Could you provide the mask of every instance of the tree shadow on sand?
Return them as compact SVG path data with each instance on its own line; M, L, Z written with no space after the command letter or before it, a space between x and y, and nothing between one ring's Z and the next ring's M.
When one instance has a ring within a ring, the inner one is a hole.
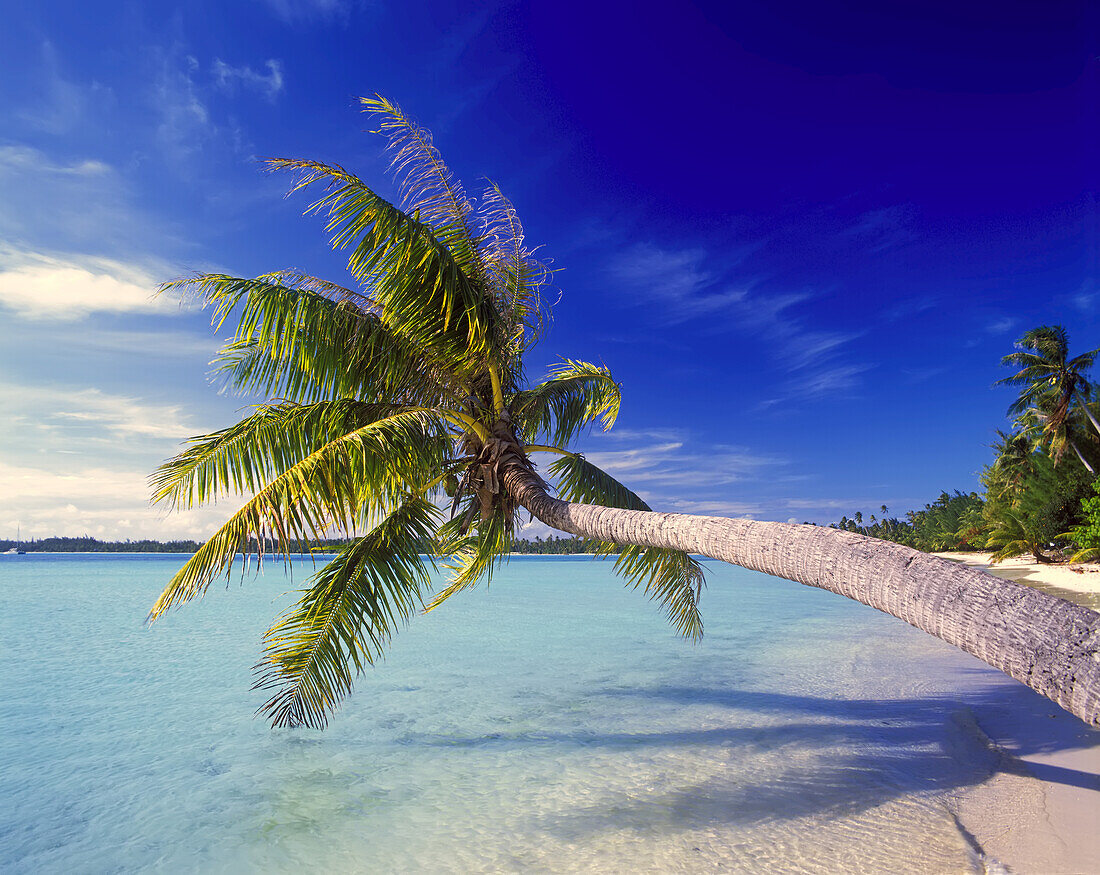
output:
M695 829L721 825L746 825L811 816L833 818L855 815L896 799L917 795L937 797L979 784L998 772L1037 776L1044 780L1100 790L1097 774L1049 765L1024 764L1014 756L1100 746L1100 734L1021 685L997 683L971 690L965 698L935 696L899 699L829 698L754 690L672 686L593 691L590 699L627 697L666 713L670 706L688 715L698 706L706 711L710 728L633 732L602 731L581 727L565 732L500 733L470 738L417 739L415 743L519 749L562 745L570 757L577 748L631 751L666 748L703 749L712 760L715 751L728 755L728 766L700 783L662 784L639 794L608 788L598 803L541 818L540 829L573 837L609 829ZM715 716L728 711L728 720L714 727ZM994 733L985 728L986 720L997 727Z

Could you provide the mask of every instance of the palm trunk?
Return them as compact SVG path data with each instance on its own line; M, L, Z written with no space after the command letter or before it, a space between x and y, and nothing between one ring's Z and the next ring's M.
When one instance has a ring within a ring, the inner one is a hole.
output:
M703 555L843 595L891 615L956 646L1032 688L1091 725L1100 725L1100 613L1031 588L896 544L825 527L628 510L560 501L547 494L541 481L511 459L502 468L504 486L519 503L548 526L581 537L626 544L676 549Z
M1100 424L1093 415L1084 396L1077 390L1076 395L1081 407L1099 435L1100 435Z
M1081 462L1090 474L1095 474L1094 470L1090 464L1086 460L1076 445L1073 441L1069 441L1069 444Z

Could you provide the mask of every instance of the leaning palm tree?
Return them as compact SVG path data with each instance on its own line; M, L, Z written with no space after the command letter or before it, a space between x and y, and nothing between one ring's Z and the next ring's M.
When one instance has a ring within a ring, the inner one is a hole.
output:
M1052 456L1058 461L1067 445L1072 447L1080 460L1092 471L1068 433L1071 414L1075 409L1084 413L1100 436L1100 424L1088 406L1093 388L1086 375L1100 352L1100 348L1069 358L1067 331L1063 326L1039 326L1026 332L1016 343L1017 351L1003 357L1002 365L1020 368L1016 373L998 383L1022 386L1019 396L1009 409L1011 414L1024 414L1032 410L1042 418L1040 431L1044 439L1050 443Z
M360 671L379 657L391 636L426 601L429 609L489 576L508 552L521 508L555 529L592 540L627 581L658 601L681 634L695 639L703 632L698 603L703 577L693 552L835 591L892 614L961 647L1025 682L1090 722L1100 721L1100 668L1094 659L1100 616L1088 609L895 545L828 528L652 512L639 496L570 448L578 436L594 423L610 429L620 406L620 388L603 366L565 359L542 381L529 381L522 360L546 322L545 292L552 275L533 255L511 203L490 183L477 206L443 163L428 133L381 96L361 101L376 118L393 154L400 205L391 204L344 168L315 161L272 159L269 168L298 174L292 191L321 187L322 194L307 211L325 216L334 249L347 251L353 289L291 271L247 278L205 274L165 285L197 295L219 326L233 315L236 332L217 365L235 387L273 398L234 426L197 438L153 475L154 498L180 509L240 492L252 496L174 576L150 612L151 620L199 595L242 554L263 555L346 535L348 542L268 632L256 684L271 695L262 709L276 725L323 726ZM439 557L448 572L446 584L431 598L428 553ZM560 497L553 497L532 458L545 452L555 459L546 469Z

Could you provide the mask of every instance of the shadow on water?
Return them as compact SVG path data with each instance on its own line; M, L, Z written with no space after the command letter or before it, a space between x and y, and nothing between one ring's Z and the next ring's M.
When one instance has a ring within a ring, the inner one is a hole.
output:
M706 781L639 794L609 792L596 804L549 817L542 828L572 836L630 825L636 829L693 829L708 825L747 825L812 816L834 818L858 814L902 797L945 794L979 784L999 772L1021 774L1071 786L1100 790L1100 778L1092 773L1045 764L1024 764L1015 756L1100 747L1100 734L1022 686L1002 683L978 688L961 699L938 696L898 699L829 698L765 691L676 686L593 692L593 696L642 698L656 707L705 708L713 721L715 709L729 709L728 724L704 729L672 729L650 732L599 731L582 728L564 732L498 733L467 737L405 737L406 744L490 747L517 750L560 745L567 749L642 751L669 748L723 750L727 764Z

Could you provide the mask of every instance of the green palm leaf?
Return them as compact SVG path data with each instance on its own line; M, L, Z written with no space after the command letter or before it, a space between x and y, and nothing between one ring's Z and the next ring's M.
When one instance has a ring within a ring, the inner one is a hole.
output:
M275 478L233 515L191 558L172 579L150 612L150 622L167 610L204 593L214 577L229 570L235 555L248 552L253 545L261 557L269 540L279 552L295 542L322 540L329 531L350 531L371 514L395 505L409 485L421 483L424 471L440 469L450 450L451 440L438 418L423 411L399 413L364 426L329 442Z
M256 492L281 472L289 469L331 441L394 413L393 405L368 404L351 398L303 405L289 402L260 405L254 413L234 425L209 435L191 438L189 448L161 465L151 478L154 502L162 502L178 509L187 509L226 495Z
M296 159L267 159L269 168L300 172L292 192L320 182L331 190L306 211L328 214L326 230L334 234L330 243L337 249L353 246L348 267L359 282L369 289L384 323L392 330L407 337L460 370L479 372L485 365L491 350L497 314L491 300L463 269L429 224L410 216L377 195L359 179L338 166Z
M471 534L462 534L465 511L443 525L437 537L439 555L447 557L443 563L450 573L450 583L431 601L425 610L432 611L452 595L474 586L483 578L489 584L494 570L511 552L513 541L513 528L506 512L499 510L486 520L479 521ZM471 513L477 509L477 499L471 496L464 510Z
M617 555L615 570L636 588L644 584L646 595L660 603L670 621L683 636L696 640L702 636L703 628L698 602L705 579L700 564L684 551L652 547L624 546L601 541L597 552L601 555ZM549 472L558 480L560 496L567 501L647 511L652 510L642 499L610 475L576 453L557 458L549 467Z
M551 370L551 377L533 388L515 393L511 405L514 420L520 425L524 439L529 443L534 443L543 438L560 447L568 446L587 426L601 419L604 431L611 429L617 417L621 401L621 389L606 368L583 362L567 360Z
M220 353L214 364L240 390L274 395L296 401L355 396L364 400L408 398L422 405L432 403L451 394L445 380L438 379L446 368L430 366L431 358L386 328L371 308L373 304L364 296L311 277L284 272L248 279L216 274L199 275L165 284L161 289L176 289L200 296L204 306L214 307L214 324L219 327L230 314L239 310L239 322L233 339Z
M258 678L252 688L273 691L272 697L261 707L275 726L305 726L322 729L339 701L350 692L354 677L381 657L389 640L422 604L422 594L429 586L428 570L419 554L429 547L440 513L430 502L414 498L406 501L363 537L358 539L315 575L313 585L302 593L301 599L266 632L264 659L256 668Z
M380 125L379 133L387 139L392 158L391 169L397 180L403 209L432 227L437 238L453 256L465 274L475 281L483 280L486 272L479 250L474 211L461 183L451 172L434 146L431 133L418 125L398 106L380 95L360 98L364 111L378 117Z

